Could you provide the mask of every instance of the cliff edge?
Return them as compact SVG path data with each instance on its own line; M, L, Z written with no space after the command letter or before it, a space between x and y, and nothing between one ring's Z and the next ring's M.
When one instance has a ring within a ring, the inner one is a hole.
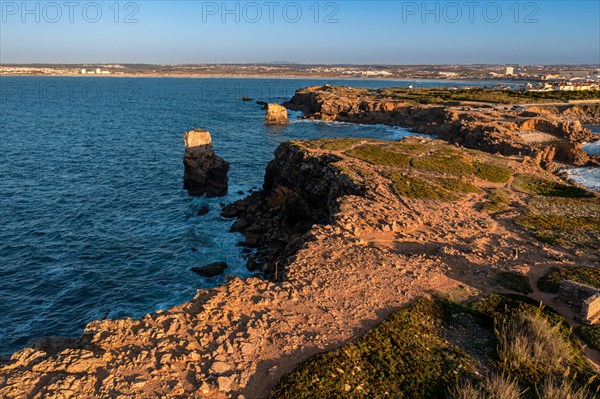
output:
M453 146L437 140L409 138L396 142L362 139L331 139L282 143L267 170L263 190L225 209L226 215L238 217L237 228L256 249L255 262L264 274L243 280L232 276L224 286L199 291L190 302L137 319L102 320L89 323L80 339L73 341L52 339L17 352L0 364L0 396L12 398L265 398L280 378L304 360L356 338L397 309L428 293L457 289L472 296L500 290L496 278L501 272L516 271L532 275L555 265L595 266L598 262L600 206L599 196L575 185L565 184L524 157L506 158ZM564 214L572 215L565 224Z

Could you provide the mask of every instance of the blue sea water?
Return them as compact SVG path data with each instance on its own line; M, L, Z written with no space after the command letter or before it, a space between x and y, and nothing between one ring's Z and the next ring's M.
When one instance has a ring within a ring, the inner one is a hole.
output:
M575 181L593 190L600 191L600 168L596 167L580 167L578 168L573 168L568 170L569 177ZM600 141L583 144L583 149L589 154L600 155ZM587 127L595 133L600 134L600 125L588 125Z
M234 201L261 186L265 168L278 144L286 140L325 137L375 137L395 140L409 133L399 128L302 121L296 121L281 127L269 127L263 124L264 112L255 102L241 102L242 95L264 101L281 102L291 97L297 88L326 83L370 87L413 84L417 86L462 85L458 82L337 81L290 79L216 79L73 77L0 77L0 353L9 353L24 347L30 338L49 335L78 336L87 322L100 318L139 317L149 312L174 306L192 298L196 290L220 284L223 278L204 279L190 272L191 267L224 260L229 264L227 274L247 275L240 248L235 245L242 237L229 231L232 222L220 218L220 204ZM216 152L231 163L229 196L213 199L189 197L182 187L183 167L183 133L193 128L202 128L211 131ZM210 205L210 213L202 218L195 214L204 205Z

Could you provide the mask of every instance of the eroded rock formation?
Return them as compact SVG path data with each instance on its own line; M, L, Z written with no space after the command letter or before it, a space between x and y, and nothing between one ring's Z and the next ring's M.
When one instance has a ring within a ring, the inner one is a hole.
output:
M196 129L185 133L184 140L185 149L184 158L184 188L188 191L190 195L200 196L205 194L210 197L223 196L227 194L228 188L228 179L229 163L221 158L215 155L212 145L211 137L209 132L200 129Z
M583 127L580 120L590 123L600 123L600 105L533 106L525 110L487 104L458 103L438 104L415 104L399 99L384 96L373 90L330 86L326 85L299 89L290 101L284 104L287 108L304 112L306 118L372 124L385 124L406 127L423 134L434 134L445 140L471 148L506 155L520 155L529 156L552 171L554 161L578 166L587 165L600 165L600 156L587 156L580 143L600 140L600 136Z
M288 123L288 115L287 110L285 107L278 104L273 104L269 103L266 107L266 112L265 123L275 125L280 124L284 124Z

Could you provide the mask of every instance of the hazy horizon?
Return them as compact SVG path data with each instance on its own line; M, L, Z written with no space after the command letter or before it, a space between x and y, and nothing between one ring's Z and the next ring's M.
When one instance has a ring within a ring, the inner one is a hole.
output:
M252 64L274 62L264 60L283 60L306 65L378 65L500 65L507 64L530 65L600 65L600 1L525 1L517 2L471 1L463 2L443 1L415 2L411 1L265 2L148 1L126 2L66 2L2 1L0 6L2 34L0 38L0 63L5 64L58 63L69 64L125 63L130 64Z

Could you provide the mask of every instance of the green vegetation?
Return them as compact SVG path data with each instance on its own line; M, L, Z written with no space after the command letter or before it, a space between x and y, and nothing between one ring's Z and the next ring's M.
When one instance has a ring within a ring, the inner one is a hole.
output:
M600 268L577 266L555 266L546 274L539 279L537 284L539 289L546 292L555 293L559 293L559 285L562 280L569 280L589 285L596 288L600 289Z
M394 87L392 88L384 88L372 91L373 95L383 99L400 100L415 104L433 104L451 102L469 101L508 104L517 104L553 102L566 102L570 100L577 100L600 99L600 91L576 91L570 92L566 91L534 92L511 90L499 90L483 88L472 88L456 90L452 90L443 88L427 89L411 89Z
M580 387L574 387L572 383L564 379L560 381L552 377L547 379L541 387L541 388L536 387L536 393L539 399L592 399L594 396L586 388Z
M460 199L464 193L477 193L481 192L475 185L462 179L468 177L475 177L492 182L506 182L510 177L513 171L502 165L495 165L489 162L479 162L480 154L466 153L446 144L435 142L425 144L412 140L405 140L395 142L370 142L358 146L346 151L345 155L388 169L378 172L383 176L391 180L395 185L396 191L399 195L414 198L426 198L449 201ZM336 145L329 138L327 144L342 149L345 144ZM323 141L310 145L323 147Z
M493 294L475 304L474 309L481 314L489 317L493 322L498 343L497 352L497 367L499 371L517 379L521 387L526 388L530 392L535 391L534 387L553 377L568 377L574 379L573 383L582 386L589 385L596 393L600 388L600 381L596 380L597 375L588 363L578 342L571 334L571 329L565 320L553 310L541 306L529 298L514 294ZM543 351L553 353L554 357L544 355Z
M578 187L567 185L544 179L539 178L535 176L527 174L521 174L516 176L512 186L515 189L524 193L531 194L537 194L545 196L559 197L576 198L590 197L592 195L587 191Z
M411 166L417 170L455 176L466 176L474 172L474 168L460 152L453 150L444 150L428 155L412 158L410 162Z
M349 149L366 141L372 142L377 141L373 139L355 138L322 138L324 139L319 139L307 141L302 142L305 147L312 149L321 149L333 151L344 151Z
M301 365L291 374L282 379L273 392L273 398L288 398L292 399L313 398L446 398L447 386L455 386L460 375L470 368L468 355L452 345L440 334L439 327L445 318L444 305L440 302L421 299L410 307L394 314L380 325L352 343L338 350L321 355Z
M516 219L515 222L522 227L530 231L535 237L541 241L549 243L562 245L567 247L582 246L588 246L592 248L597 248L600 241L600 219L591 217L571 217L548 214L542 214L529 213Z
M398 312L354 342L336 350L317 356L301 365L279 382L272 394L273 398L313 399L328 398L443 398L452 397L461 399L498 398L549 399L557 396L543 396L555 392L583 392L580 387L585 386L596 393L599 385L594 378L595 374L587 362L577 341L572 338L567 324L559 315L520 295L494 294L469 307L440 299L420 299L409 307ZM496 342L492 339L469 344L471 350L495 353L485 361L494 372L479 383L478 363L464 350L448 341L446 332L460 325L485 329L487 333L496 337ZM486 345L476 349L473 345Z
M522 398L522 392L516 380L508 378L503 375L498 374L494 374L486 377L478 386L468 380L461 384L453 396L454 399L488 399L492 398L497 399L517 399Z
M480 162L474 162L473 165L475 168L475 175L480 178L487 181L497 183L504 183L508 182L512 174L512 170L508 168L503 166Z
M539 315L534 315L523 313L505 319L499 322L496 331L496 337L498 341L498 353L501 366L505 372L513 375L518 374L519 378L536 382L542 381L545 376L559 374L568 367L572 360L573 355L568 338L561 333L559 324L553 325L545 318Z
M585 325L577 328L576 332L583 340L588 346L596 350L600 350L600 325Z
M502 272L497 275L496 282L505 287L519 293L527 294L533 291L530 285L529 280L527 276L521 273L515 272Z
M389 179L393 182L394 188L397 194L404 197L425 199L424 198L441 200L446 201L453 201L458 199L457 196L443 188L429 183L419 178L408 175L403 175L393 172L385 174L385 177Z
M584 189L536 177L532 175L523 174L515 177L513 188L524 193L540 195L529 200L527 213L514 221L518 224L528 230L541 241L571 247L579 246L597 249L600 242L600 201L591 193Z
M493 189L488 196L488 202L484 203L482 209L485 211L492 213L496 213L503 212L510 209L510 201L511 203L510 191L505 189Z
M451 191L466 193L479 193L481 190L473 184L465 182L462 180L454 178L440 178L436 181L445 189Z
M375 165L379 165L400 168L405 168L409 165L410 159L409 155L392 150L388 146L368 145L364 145L346 152L346 155L356 158Z

